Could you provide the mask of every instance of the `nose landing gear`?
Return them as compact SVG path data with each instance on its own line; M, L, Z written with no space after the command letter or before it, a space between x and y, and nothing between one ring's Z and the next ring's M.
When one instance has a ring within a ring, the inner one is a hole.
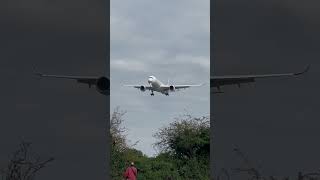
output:
M153 96L154 96L154 92L152 90L150 95Z

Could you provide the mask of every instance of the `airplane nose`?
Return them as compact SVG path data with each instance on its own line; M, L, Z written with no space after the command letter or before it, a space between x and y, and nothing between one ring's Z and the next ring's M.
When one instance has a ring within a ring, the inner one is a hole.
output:
M150 77L148 80L148 83L151 83L152 81L152 79Z

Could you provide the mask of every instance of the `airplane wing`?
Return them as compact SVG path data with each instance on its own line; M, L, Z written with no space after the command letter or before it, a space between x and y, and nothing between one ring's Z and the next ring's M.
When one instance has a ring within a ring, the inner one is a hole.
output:
M203 85L205 84L199 84L195 85L165 85L161 87L165 89L170 89L170 86L173 86L175 90L176 89L177 90L184 89L192 87L198 87Z
M149 85L125 85L123 86L130 87L131 87L139 89L143 91L146 90L150 90L153 88Z
M47 78L53 78L66 79L75 80L79 83L88 84L90 89L92 85L95 85L97 91L104 95L110 95L110 79L106 77L102 76L101 77L87 76L74 76L58 75L54 75L39 73L35 73L36 76Z
M91 86L96 84L99 78L98 77L86 76L73 76L57 75L53 75L38 73L34 73L40 77L53 78L68 79L75 80L79 83L81 83L88 84L90 88Z
M219 89L220 89L221 86L228 85L236 84L239 85L241 84L255 82L256 79L266 78L279 77L284 77L297 76L306 73L310 68L309 64L303 71L294 73L290 73L274 74L270 74L252 75L240 75L222 76L214 76L210 78L210 87L215 87Z

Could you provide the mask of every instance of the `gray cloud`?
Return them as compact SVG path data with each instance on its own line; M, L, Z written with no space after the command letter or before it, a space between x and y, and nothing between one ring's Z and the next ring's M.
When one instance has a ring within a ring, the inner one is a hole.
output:
M151 74L166 83L169 77L171 82L177 84L209 82L209 73L210 69L209 52L209 0L196 1L192 0L184 1L153 1L141 0L133 2L127 0L115 1L111 3L111 104L111 108L118 106L127 111L126 124L129 130L128 136L131 141L141 140L137 147L148 155L153 155L156 151L151 147L155 140L152 136L159 128L172 122L174 117L182 114L186 108L191 113L195 115L209 115L209 85L199 88L193 88L175 93L173 93L168 97L158 94L154 97L150 97L149 92L142 93L138 90L121 86L124 84L146 84L147 77Z

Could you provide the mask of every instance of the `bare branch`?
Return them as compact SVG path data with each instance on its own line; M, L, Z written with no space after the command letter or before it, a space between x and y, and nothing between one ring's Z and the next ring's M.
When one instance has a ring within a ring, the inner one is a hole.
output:
M6 168L1 171L0 172L2 175L2 179L9 180L33 180L35 177L37 172L43 168L47 166L46 165L54 160L54 158L50 158L45 160L41 160L41 158L36 154L34 154L30 151L31 147L31 143L23 142L19 145L19 149L17 151L13 152L12 156Z

